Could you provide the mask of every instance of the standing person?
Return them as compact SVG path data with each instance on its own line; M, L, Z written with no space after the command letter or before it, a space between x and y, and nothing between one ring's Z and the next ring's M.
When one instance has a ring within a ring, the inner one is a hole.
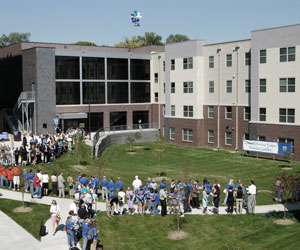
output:
M169 193L170 207L170 214L172 214L172 212L176 213L177 197L175 189L175 187L171 189Z
M209 204L209 198L211 191L211 185L207 179L204 179L203 183L205 184L203 186L207 187L206 188L207 195L208 199L207 201ZM213 202L213 198L211 195L211 201L213 206L214 206Z
M73 178L69 172L67 179L69 191L69 194L70 198L74 198L75 193L74 190L74 183Z
M71 247L69 248L75 247L75 243L74 234L73 230L74 228L72 221L72 216L68 216L67 219L66 224L65 222L66 228L66 232L69 246Z
M118 180L116 184L117 188L117 192L119 192L122 187L123 190L124 186L124 183L121 179L121 177L118 177Z
M37 175L36 173L35 176L33 180L33 182L35 190L31 196L32 199L35 196L33 195L37 195L37 198L40 199L42 198L41 187L41 181L39 177Z
M16 165L18 165L19 161L19 151L18 147L17 147L14 152L15 162Z
M233 188L234 187L230 186L228 191L227 200L228 207L227 209L227 213L232 215L233 214L234 198L234 193Z
M119 193L118 191L119 203L119 214L121 217L123 213L123 209L125 202L125 192L123 191L123 187L121 187Z
M153 212L152 216L157 216L158 212L159 196L158 192L156 189L153 197L152 200L152 206Z
M4 171L5 171L4 167L0 164L0 187L3 187L4 185Z
M88 238L87 234L90 226L91 224L90 218L89 220L88 218L82 221L82 230L83 244L83 248L81 249L86 250L87 250Z
M242 214L243 202L243 193L244 195L242 188L242 186L238 186L238 188L236 194L236 213L238 214Z
M145 192L142 185L141 185L139 190L136 190L135 194L136 198L136 201L138 205L138 212L139 214L143 214L144 200L144 196Z
M246 189L243 185L241 181L242 180L238 180L238 185L237 183L236 190L237 190L239 186L241 186L243 193L243 208L245 208L245 210L247 206L246 205L245 198L246 200Z
M29 181L28 174L26 169L24 169L23 172L24 186L25 193L26 192L28 192L29 185Z
M134 211L133 200L133 191L132 191L130 186L128 186L128 190L126 191L127 201L128 205L129 215L134 215Z
M203 186L202 199L203 214L206 214L208 203L207 187L205 186Z
M161 210L161 214L163 217L167 215L167 204L166 199L167 201L167 196L168 196L166 191L165 188L167 187L160 189L160 196Z
M97 221L94 220L91 225L89 230L91 230L93 235L92 241L93 240L91 245L90 250L96 250L98 242L98 234L97 225L98 225Z
M141 180L137 177L139 176L135 176L135 179L132 183L132 185L134 189L134 195L136 192L136 190L140 190L139 189L142 184Z
M184 210L185 214L187 212L191 212L191 209L189 204L190 200L190 193L191 195L190 189L187 184L188 183L184 183L185 201L184 199Z
M103 180L101 180L102 192L102 200L107 199L108 197L108 183L109 183L107 179L106 181L106 176L103 176Z
M59 224L59 220L56 219L59 218L60 218L60 209L56 201L57 200L53 200L50 208L51 218L52 226L53 236L55 235L56 231L55 223L56 224L58 228Z
M214 190L213 197L214 197L215 213L217 215L219 214L219 210L220 194L220 189L219 185L215 185Z
M192 190L192 208L196 208L199 209L199 194L198 189L196 185L197 185L196 181L193 185Z
M65 195L65 181L63 177L63 173L61 171L61 173L58 177L58 182L59 194L59 198L63 197L64 199Z
M113 178L111 178L111 180L108 184L109 193L109 197L115 196L114 195L115 187L115 184Z
M44 172L43 170L42 179L43 195L46 196L48 196L49 186L49 174L48 176L46 169Z
M228 204L227 203L228 193L230 185L234 191L235 187L233 179L230 179L229 183L226 185L226 191L225 198L223 204L224 205Z
M31 196L34 192L34 185L33 180L35 175L34 174L32 169L31 168L28 174L28 176L29 182Z
M253 180L251 180L250 183L250 185L248 189L248 213L250 213L254 214L255 212L256 199L257 189L255 185Z
M21 170L17 167L15 166L12 170L13 175L13 179L14 189L15 190L17 189L19 192L20 188L20 178Z
M282 200L282 184L281 179L279 176L276 180L275 185L275 200L276 202L280 202L281 204Z
M179 189L178 196L177 196L179 205L179 209L181 216L179 217L184 217L184 207L185 195L184 188L182 185Z
M57 176L56 172L55 171L51 177L52 185L52 190L53 196L57 196L58 192Z

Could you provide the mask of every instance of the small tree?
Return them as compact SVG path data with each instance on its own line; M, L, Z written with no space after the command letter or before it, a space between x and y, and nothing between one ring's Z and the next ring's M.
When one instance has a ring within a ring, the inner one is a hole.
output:
M184 160L182 164L183 174L184 174L185 182L189 182L188 181L190 177L190 161L188 160Z
M84 140L83 136L79 133L78 133L73 136L73 141L75 145L74 150L77 157L78 165L80 165L81 155L82 157L82 152L84 145Z
M134 150L133 149L133 145L135 141L134 137L132 136L128 136L126 141L129 146L129 152L133 152Z
M158 173L160 177L161 175L161 170L160 172L161 166L161 159L163 156L165 149L165 143L164 138L161 133L158 137L158 138L155 143L155 147L154 152L155 154L158 158Z
M104 174L105 163L102 155L100 156L95 158L93 164L94 162L94 166L97 174L96 174L100 181L101 178Z

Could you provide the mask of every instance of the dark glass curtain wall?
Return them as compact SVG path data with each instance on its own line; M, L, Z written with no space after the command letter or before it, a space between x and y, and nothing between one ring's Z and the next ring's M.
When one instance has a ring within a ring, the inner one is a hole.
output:
M56 82L56 104L59 105L78 104L80 104L80 83L78 82Z
M105 102L105 83L103 82L83 82L83 103L86 104L104 104Z
M79 79L79 57L61 56L57 56L55 57L56 73L56 79Z
M110 80L128 80L128 59L109 58L107 60L107 79Z
M150 83L148 82L131 82L131 103L149 103L150 101Z
M130 60L131 68L131 80L150 80L150 60L132 59Z
M108 102L109 104L118 103L128 103L128 82L108 82L107 86L108 88Z
M105 78L104 59L105 58L82 57L82 69L83 79L90 79L97 80L101 80Z

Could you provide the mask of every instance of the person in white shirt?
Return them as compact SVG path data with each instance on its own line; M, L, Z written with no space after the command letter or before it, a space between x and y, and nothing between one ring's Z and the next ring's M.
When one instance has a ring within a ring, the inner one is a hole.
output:
M248 189L247 188L248 192L248 213L250 213L254 214L255 212L256 199L257 189L255 185L254 186L254 182L252 179L250 182L250 185Z
M119 206L118 211L119 209L119 215L122 216L123 211L123 207L125 203L125 192L123 191L123 187L121 187L119 193L118 191Z
M56 201L57 200L53 200L50 208L51 217L52 225L53 234L54 236L56 231L55 229L55 225L56 223L58 228L59 224L59 219L57 218L60 218L60 209Z
M134 189L134 195L136 191L136 190L140 189L140 187L142 184L141 180L137 178L139 177L137 176L135 176L135 180L133 181L132 185Z
M49 181L49 177L47 173L47 171L44 171L41 178L42 180L43 195L46 196L48 195L48 189L49 189L48 185Z
M70 204L69 210L70 212L71 210L75 212L73 213L77 215L78 211L78 202L79 201L75 200Z
M40 184L42 187L42 174L40 169L37 171L37 175L40 180Z

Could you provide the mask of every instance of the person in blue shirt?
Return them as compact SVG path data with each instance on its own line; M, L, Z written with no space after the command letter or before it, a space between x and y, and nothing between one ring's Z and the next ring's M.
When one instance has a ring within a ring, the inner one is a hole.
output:
M146 212L150 207L149 201L148 197L150 193L150 192L149 188L150 189L145 183L144 185L144 189L143 187L144 193L144 205L145 203L144 208L144 212Z
M192 192L193 187L192 180L190 179L187 185L190 189L191 194Z
M136 190L136 194L135 192L136 197L136 201L138 205L138 213L143 214L144 200L144 196L145 192L142 185L141 185L139 190Z
M35 176L31 168L30 171L27 176L28 176L29 183L30 189L31 196L34 192L34 188L33 181L34 176Z
M93 236L93 240L91 246L90 250L91 249L95 249L97 248L98 240L98 234L97 225L98 225L97 221L94 220L92 223L92 226L91 224L90 229L92 229Z
M153 204L152 200L154 199L154 193L155 195L154 189L150 187L149 192L147 195L147 200L149 208L150 214L154 213L153 212Z
M106 176L103 176L103 180L101 181L102 191L102 200L107 199L108 197L108 183L109 183L107 179L106 181Z
M25 192L28 192L29 182L28 174L26 169L24 169L23 174L24 181L25 187L24 186Z
M82 173L80 173L77 177L77 181L81 182L80 181Z
M161 183L159 184L159 188L162 189L166 188L167 185L166 182L165 178L163 178Z
M124 183L121 179L121 177L118 177L118 180L116 184L117 186L117 192L121 191L120 190L120 188L124 188Z
M207 195L208 198L207 201L207 207L209 203L209 195L211 199L211 201L213 206L215 207L214 204L213 200L213 196L210 196L211 191L211 185L207 179L204 179L203 182L203 189L205 186Z
M81 249L86 250L87 248L88 239L87 235L89 228L91 224L91 221L88 219L84 220L82 222L82 230L83 244L83 248Z
M178 180L176 188L177 190L181 190L179 189L185 185L179 180Z
M174 187L173 189L171 189L169 194L170 206L170 215L172 212L176 213L177 197L177 195Z
M145 181L145 185L148 187L150 187L151 179L149 178Z
M87 185L89 183L89 179L87 178L85 174L82 174L80 179L80 183L83 184Z
M184 188L182 185L182 188L181 186L177 195L178 205L179 203L179 210L182 218L183 216L184 218L184 207L185 195Z
M66 232L68 240L68 245L69 243L70 248L75 247L75 242L73 229L74 227L72 221L72 216L68 216L67 219L65 226L66 224Z
M159 195L157 190L155 190L154 197L152 199L152 203L153 215L151 216L157 216L158 214L158 209L159 199Z
M111 178L111 180L108 184L109 195L110 197L114 196L115 186L115 184L113 178Z
M98 178L94 176L94 180L95 186L94 190L96 190L96 193L99 187L99 179Z

